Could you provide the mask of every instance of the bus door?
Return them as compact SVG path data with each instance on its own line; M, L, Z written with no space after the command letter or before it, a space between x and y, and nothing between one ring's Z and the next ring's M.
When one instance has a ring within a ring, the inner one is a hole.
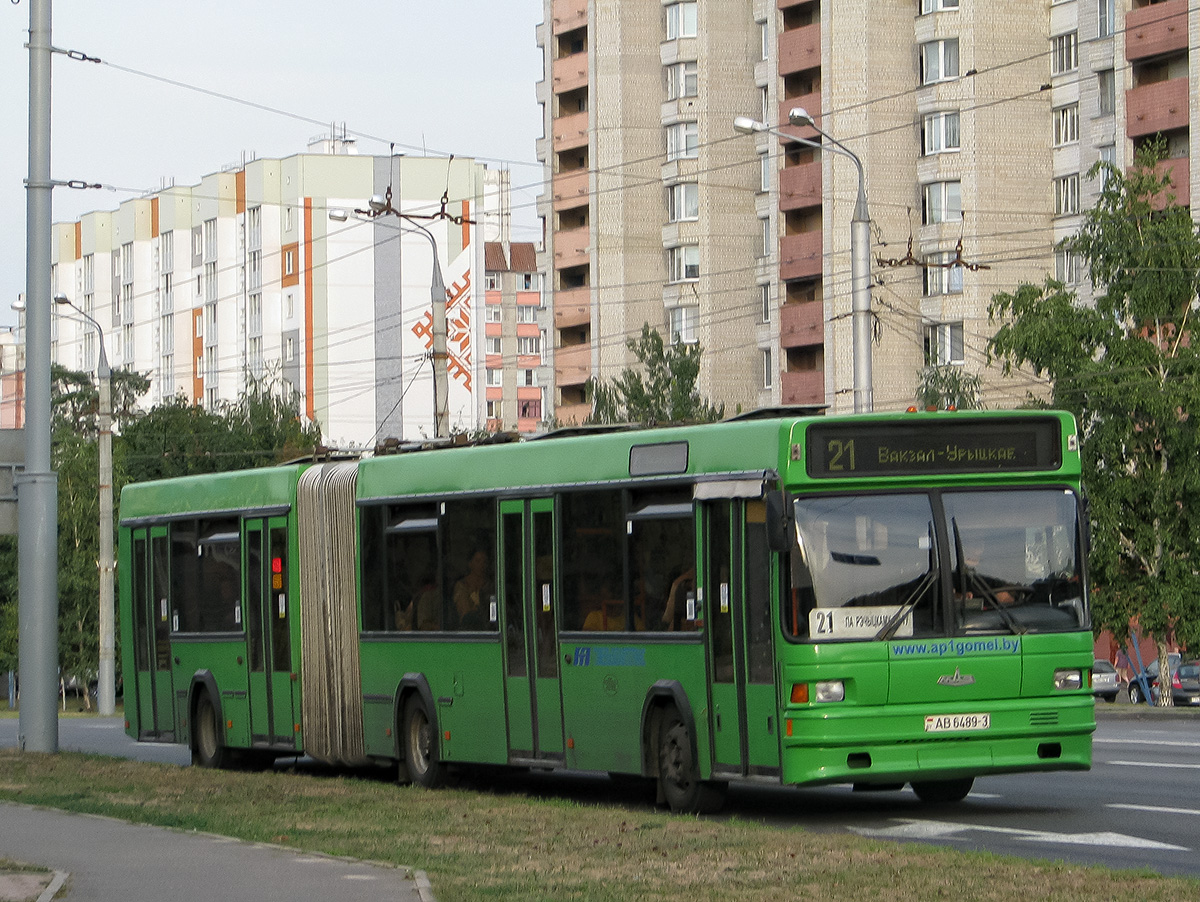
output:
M291 601L287 589L287 531L284 517L245 520L244 598L246 607L249 698L252 744L294 745L293 714L293 689L289 619Z
M136 685L133 689L137 707L139 738L174 740L174 700L167 588L169 584L169 543L166 526L136 529L133 533L133 563L132 586L135 646L134 651Z
M501 552L502 620L505 632L505 685L510 758L564 760L561 690L556 621L553 499L536 499L500 502L501 529Z
M759 500L720 500L704 505L705 591L710 660L711 724L714 768L721 773L744 775L778 772L779 746L770 611L771 562L766 539L765 504Z

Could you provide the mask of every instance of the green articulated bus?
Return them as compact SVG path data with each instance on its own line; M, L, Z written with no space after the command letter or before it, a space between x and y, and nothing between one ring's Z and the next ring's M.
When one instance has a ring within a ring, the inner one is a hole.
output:
M911 786L924 801L959 801L979 775L1090 768L1095 703L1090 691L1092 654L1077 431L1070 414L1045 411L754 416L705 426L574 434L185 478L128 486L121 495L120 588L127 732L136 739L188 744L198 765L218 766L302 755L333 763L394 765L401 779L435 787L452 767L491 765L571 769L654 778L660 802L680 811L712 810L730 780L801 786L847 782L865 790Z

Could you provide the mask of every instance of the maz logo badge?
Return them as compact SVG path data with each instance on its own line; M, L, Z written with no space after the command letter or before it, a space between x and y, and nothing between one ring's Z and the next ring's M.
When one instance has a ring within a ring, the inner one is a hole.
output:
M960 670L957 666L953 675L944 675L938 678L937 683L943 686L959 687L971 685L975 683L975 678L971 675L965 675L961 674Z

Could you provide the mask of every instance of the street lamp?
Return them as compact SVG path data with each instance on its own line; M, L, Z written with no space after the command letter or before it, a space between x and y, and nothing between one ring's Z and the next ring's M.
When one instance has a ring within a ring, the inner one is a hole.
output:
M432 319L432 354L434 378L433 392L435 437L444 438L449 437L448 422L448 358L447 349L446 292L435 237L426 227L417 222L411 214L405 214L393 208L390 187L385 195L372 195L365 210L355 209L355 213L374 219L386 215L393 215L408 226L398 225L399 230L422 235L430 242L432 258L431 293ZM346 222L349 217L348 211L333 208L328 214L331 221Z
M873 411L871 359L870 276L870 233L863 164L858 156L841 142L818 127L810 114L804 108L793 108L789 114L789 124L798 127L810 127L830 142L829 146L809 139L788 134L766 124L744 116L735 118L733 125L735 131L745 134L766 133L820 149L826 149L851 159L856 166L858 178L858 190L854 214L851 221L851 258L854 379L853 384L854 409L856 413Z
M111 371L105 349L103 329L93 317L76 306L65 295L57 294L53 298L55 305L68 307L94 327L98 335L99 347L97 370L99 386L99 631L98 714L111 717L115 710L115 639L113 534Z

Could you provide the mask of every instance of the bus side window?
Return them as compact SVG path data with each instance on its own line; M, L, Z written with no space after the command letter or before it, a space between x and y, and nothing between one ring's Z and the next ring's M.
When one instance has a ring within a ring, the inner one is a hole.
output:
M492 498L446 501L440 523L444 551L442 587L444 594L444 629L466 631L496 631L498 627L498 613L496 575L497 546L495 502Z
M562 554L563 628L569 630L623 630L627 628L624 598L624 569L623 552L625 526L622 496L618 489L563 494L562 503Z

